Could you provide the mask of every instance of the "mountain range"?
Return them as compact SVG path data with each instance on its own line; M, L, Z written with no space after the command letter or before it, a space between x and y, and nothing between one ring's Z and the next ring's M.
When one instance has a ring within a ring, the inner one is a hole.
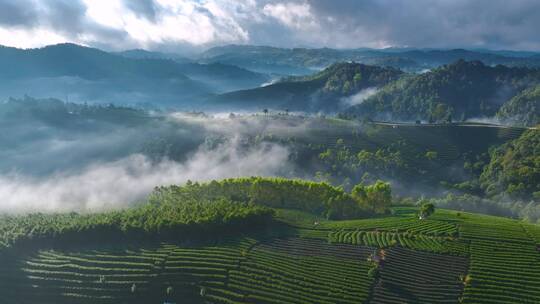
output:
M370 119L444 121L477 118L496 118L509 124L536 125L539 121L539 103L537 87L540 83L540 55L529 52L470 50L394 49L288 49L271 47L234 45L212 48L193 58L187 58L176 54L135 50L120 52L109 52L72 44L60 44L37 49L25 50L0 46L0 98L19 97L26 95L42 98L50 97L77 102L126 104L152 108L172 108L184 110L228 111L273 109L311 112L340 113L347 117L357 117Z

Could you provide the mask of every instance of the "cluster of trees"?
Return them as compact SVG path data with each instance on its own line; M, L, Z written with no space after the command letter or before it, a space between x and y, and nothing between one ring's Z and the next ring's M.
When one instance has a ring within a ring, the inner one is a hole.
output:
M322 152L318 154L318 161L323 170L318 172L317 177L322 180L328 180L334 182L342 182L345 187L350 189L354 183L360 182L365 183L372 183L379 179L393 178L394 179L406 179L411 176L422 178L422 171L427 171L432 169L435 160L426 161L425 156L421 154L421 150L416 153L411 151L411 147L404 141L395 142L388 146L380 146L375 150L362 149L358 151L343 143L343 139L338 139L337 144L332 147L328 147ZM403 151L415 155L414 159L404 157Z
M0 248L11 246L25 240L34 243L64 242L69 243L80 241L99 240L115 240L127 238L139 239L149 237L185 237L210 236L217 237L240 231L246 227L253 229L263 226L271 220L274 214L273 210L263 206L250 203L234 202L222 198L213 200L193 199L171 195L160 191L151 196L150 203L137 207L119 211L90 214L79 214L75 213L61 214L33 214L21 216L0 216Z
M364 217L376 213L384 213L388 211L391 203L391 189L389 184L379 181L370 186L357 185L351 194L347 193L340 187L335 187L327 183L292 179L255 177L228 179L206 183L188 183L184 186L158 187L152 196L151 200L167 200L172 198L179 199L185 198L190 199L198 198L211 200L221 198L229 200L265 206L275 208L294 209L304 211L323 216L329 219L346 219Z

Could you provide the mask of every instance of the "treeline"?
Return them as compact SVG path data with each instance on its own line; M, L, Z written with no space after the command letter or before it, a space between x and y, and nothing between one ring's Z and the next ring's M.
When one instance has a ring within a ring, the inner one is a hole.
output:
M230 235L242 231L255 231L268 225L274 216L274 208L297 209L325 216L330 219L343 219L363 217L378 213L386 213L391 203L391 190L389 185L380 181L368 186L358 184L350 194L339 188L325 183L277 178L252 177L229 179L204 183L195 183L189 182L184 186L157 187L145 204L124 210L87 214L70 213L62 214L44 214L40 213L18 216L0 216L0 249L20 245L50 245L73 244L96 241L146 240L160 238L175 238L198 239L206 237L217 238Z
M391 189L389 184L379 181L371 185L356 185L351 194L347 193L340 187L335 187L327 183L292 179L278 178L248 177L250 178L235 178L218 181L212 181L208 183L195 183L189 182L184 186L158 187L150 197L150 202L167 202L185 199L203 199L207 200L222 199L265 206L275 208L294 209L304 211L323 216L329 219L347 219L364 217L379 213L387 212L391 203Z
M165 200L157 200L155 195L152 202L141 206L119 211L90 214L79 214L75 213L61 214L43 214L39 213L22 216L0 216L0 249L12 246L20 242L24 243L47 244L71 243L92 241L113 241L129 239L139 239L154 238L158 235L162 237L188 238L206 236L218 237L243 230L246 226L253 230L268 223L273 218L273 210L266 207L249 203L234 202L223 199L210 200L185 198L179 199L169 198Z

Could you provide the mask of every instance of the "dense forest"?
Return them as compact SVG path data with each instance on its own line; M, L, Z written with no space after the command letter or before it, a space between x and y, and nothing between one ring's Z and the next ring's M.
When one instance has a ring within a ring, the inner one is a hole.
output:
M462 60L455 63L437 68L430 72L418 75L409 75L384 87L376 94L361 104L349 109L354 113L362 117L396 120L422 120L428 122L442 122L463 121L470 118L487 117L493 117L506 102L510 103L503 112L519 119L519 115L531 115L527 123L532 126L537 123L534 114L526 114L535 107L537 100L508 101L527 88L540 83L540 71L535 69L521 68L510 68L503 66L489 67L478 61L469 62ZM524 96L518 99L528 98Z
M325 183L277 178L246 178L228 179L206 183L189 182L184 186L157 187L149 196L147 201L134 207L123 210L97 213L64 213L52 214L34 213L27 215L2 215L0 223L0 249L17 245L35 245L59 242L138 240L157 238L185 238L224 237L248 228L250 232L265 227L270 223L274 214L273 208L292 209L310 212L331 219L351 219L364 218L376 214L388 214L392 199L390 184L379 181L372 185L357 185L350 194L341 189Z
M231 170L231 159L260 158L261 153L270 159L264 162L256 161L252 166L254 176L261 172L274 176L303 177L341 187L348 193L359 183L372 184L378 180L391 181L393 196L412 197L414 202L423 194L428 197L443 199L449 194L461 197L450 204L440 201L447 207L520 217L524 216L525 205L536 209L538 199L533 194L538 191L537 163L533 159L538 152L533 152L534 142L530 139L539 134L537 130L530 130L523 135L527 140L521 143L519 138L525 129L500 127L477 124L403 124L385 124L343 119L267 113L216 118L202 113L157 112L111 105L83 105L55 100L39 100L28 98L12 99L0 104L0 125L7 131L0 134L3 144L0 148L0 171L7 175L17 166L19 181L32 184L32 179L20 177L32 176L44 179L59 172L86 172L93 162L114 162L113 166L123 169L121 176L129 177L130 172L150 172L152 176L147 183L145 176L136 177L144 186L137 196L121 195L132 199L142 199L156 185L154 181L175 184L206 175L206 171L211 171L210 180L233 176L235 170ZM199 173L200 161L193 155L212 162L212 167ZM143 155L144 167L130 160L131 155ZM159 167L171 169L166 177L151 170ZM1 185L16 185L18 179L3 179ZM520 153L506 152L519 141ZM316 213L327 217L328 210L319 206ZM112 189L105 193L103 198L117 197ZM280 151L276 161L272 161L274 148ZM339 210L332 216L341 217L343 212ZM60 191L56 188L42 195ZM513 192L511 203L506 197ZM40 149L41 153L33 154L34 149ZM34 184L27 189L40 188Z
M540 85L537 85L523 91L504 104L498 111L497 116L503 122L515 125L532 126L540 124Z
M371 185L356 185L350 193L345 192L342 188L334 187L329 184L300 180L277 178L252 177L246 178L227 179L220 181L213 181L209 183L193 183L189 182L184 186L159 187L151 198L160 201L167 201L181 197L210 199L223 198L234 201L245 202L276 208L293 209L309 212L331 219L349 219L365 217L374 214L383 214L387 212L392 200L390 185L381 181L375 183Z
M540 200L540 132L537 130L529 130L523 134L520 138L499 147L495 148L491 151L491 158L489 163L485 168L480 178L483 187L489 196L506 195L515 198L527 200L531 199Z
M141 206L119 211L85 214L70 213L52 214L44 214L40 213L17 216L2 215L0 223L0 248L22 245L29 245L50 244L56 242L72 243L96 241L141 240L155 238L159 235L164 238L180 235L192 237L204 237L210 234L217 234L225 236L229 233L247 227L253 229L264 226L272 217L273 211L264 207L246 203L233 202L222 199L210 200L183 199L160 201L155 199Z

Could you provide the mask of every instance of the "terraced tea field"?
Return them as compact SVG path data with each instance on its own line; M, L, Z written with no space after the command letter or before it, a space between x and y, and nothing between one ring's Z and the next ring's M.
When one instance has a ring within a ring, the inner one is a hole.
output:
M463 289L463 280L467 271L468 261L466 257L427 253L397 247L386 250L384 263L380 271L380 277L374 288L371 303L458 303L460 295Z
M476 154L486 152L491 145L500 144L517 138L527 129L516 127L508 127L485 124L472 124L468 123L423 125L390 123L373 123L362 125L345 121L334 122L330 123L327 128L311 130L296 138L300 141L316 146L335 148L338 139L344 139L344 145L357 152L364 149L371 151L387 146L391 143L405 141L410 144L408 148L404 147L399 148L403 157L409 162L414 163L420 151L432 151L437 152L439 163L451 163L459 159L466 153L472 153Z
M289 225L290 229L277 236L242 236L225 240L200 243L173 241L151 244L107 244L70 248L42 248L23 254L4 252L0 266L0 291L3 303L103 303L260 303L510 303L540 303L540 252L537 247L539 227L507 219L438 209L430 219L418 220L414 208L394 208L394 215L374 219L343 221L324 221L308 224L314 218L306 215L304 221L293 221L300 215L295 211L278 213L278 219Z

